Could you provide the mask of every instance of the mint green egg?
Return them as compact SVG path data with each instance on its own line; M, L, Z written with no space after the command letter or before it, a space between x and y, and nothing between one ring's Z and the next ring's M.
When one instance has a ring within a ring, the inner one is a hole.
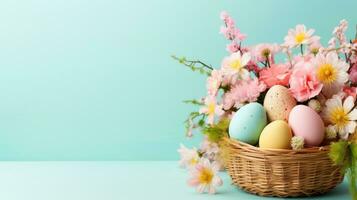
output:
M255 145L258 143L260 135L262 131L267 124L267 119L266 112L263 106L258 103L254 102L245 105L238 110L233 116L230 123L229 128L229 134L231 138L253 145Z

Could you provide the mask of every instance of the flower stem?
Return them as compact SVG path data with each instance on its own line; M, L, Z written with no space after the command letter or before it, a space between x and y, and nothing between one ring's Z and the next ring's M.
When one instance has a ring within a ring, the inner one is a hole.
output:
M271 66L270 63L269 56L266 56L266 67L267 65L270 69Z
M300 49L302 56L304 54L303 49L303 44L300 45Z
M176 60L180 63L188 67L192 70L195 71L197 70L202 73L207 73L205 74L210 75L211 72L214 68L212 66L205 63L199 60L188 60L184 57L182 57L180 58L174 55L171 56L171 57ZM195 66L198 64L200 66Z

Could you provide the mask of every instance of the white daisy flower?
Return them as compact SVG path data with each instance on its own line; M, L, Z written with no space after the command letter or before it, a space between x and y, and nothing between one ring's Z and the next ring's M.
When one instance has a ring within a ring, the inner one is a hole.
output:
M210 96L206 97L204 102L205 104L200 110L199 112L207 115L207 123L212 125L213 123L214 125L215 116L220 116L224 114L223 105L217 105L216 100L214 96Z
M222 180L218 175L219 167L219 165L215 162L211 163L208 159L204 158L201 158L200 161L195 167L190 169L191 177L188 181L188 184L193 187L196 187L197 191L197 192L202 193L206 191L210 194L214 194L216 191L215 187L223 185Z
M319 40L320 38L317 36L313 36L314 30L315 29L311 29L307 30L306 29L305 25L301 24L297 25L296 25L295 29L291 29L288 31L288 35L284 38L285 41L284 46L287 46L291 48L294 47L296 47L303 44L310 44L315 42Z
M334 52L330 52L325 55L321 54L322 53L317 54L317 55L313 62L316 69L316 71L317 79L323 84L323 88L322 91L324 95L330 97L338 92L341 88L348 80L348 74L347 72L349 68L349 65L345 62L341 60L339 60L338 55Z
M223 73L227 76L232 76L234 81L238 78L244 79L248 79L250 75L249 71L244 67L249 63L250 59L251 61L251 57L250 53L244 53L242 56L240 52L237 52L232 54L228 57L224 58L223 62L222 63L222 69Z
M196 148L189 149L182 144L180 144L180 148L178 150L179 153L181 158L179 162L180 167L186 168L190 168L195 166L199 161L200 158Z
M354 133L356 126L357 114L357 110L354 106L354 99L352 96L348 96L344 101L343 104L341 97L337 95L334 95L332 99L328 99L326 102L326 106L323 111L322 116L326 122L330 123L330 130L336 130L341 138L346 139L348 138L348 135Z

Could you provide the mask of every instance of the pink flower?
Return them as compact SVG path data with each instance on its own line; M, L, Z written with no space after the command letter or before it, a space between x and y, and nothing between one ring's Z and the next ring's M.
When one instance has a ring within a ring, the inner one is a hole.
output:
M225 25L226 26L222 26L220 32L221 33L229 40L239 40L241 41L245 39L246 37L246 35L241 33L239 29L235 27L235 23L232 17L230 17L228 13L225 11L224 10L221 14L221 19L224 21Z
M356 64L357 64L357 53L355 53L351 55L353 56L350 57L350 62ZM356 46L354 50L356 52L357 52L357 39L356 41L356 45L355 43Z
M314 55L310 54L306 55L303 56L301 55L294 56L292 62L294 66L295 64L303 61L306 62L310 62L314 57Z
M321 91L323 86L318 80L313 66L311 62L306 62L302 61L298 63L295 66L290 78L290 90L295 98L298 100L296 101L302 102L307 100L318 95Z
M223 78L222 83L221 85L225 87L228 86L229 86L233 83L234 83L236 79L235 76L224 74L223 73Z
M215 155L219 153L219 149L218 144L213 142L209 141L207 137L204 137L204 138L201 144L200 149L204 154L210 154L208 155L214 154L215 154Z
M272 63L274 55L278 52L280 51L280 49L279 45L275 44L270 44L265 43L257 45L254 49L253 47L253 56L257 62L264 62L268 60Z
M319 53L320 49L322 46L319 40L315 41L315 42L310 44L308 47L309 53L315 55Z
M291 72L288 65L282 64L274 64L269 68L265 68L260 71L259 76L259 80L265 83L267 86L269 88L275 85L280 85L287 86L289 83L289 79Z
M224 106L220 105L218 105L217 106L215 97L211 96L209 96L205 98L205 105L201 108L199 112L207 115L207 123L212 124L214 124L215 115L220 116L224 114L224 112L222 108Z
M339 41L340 45L343 45L347 43L347 39L345 35L345 33L348 27L348 22L344 19L342 20L341 20L338 26L333 30L333 34L334 34L336 39Z
M216 96L217 94L223 78L221 72L217 70L213 69L215 70L212 70L211 74L207 79L207 84L206 84L208 92L208 95L212 96Z
M331 49L336 48L336 38L335 37L331 38L328 42L328 48Z
M232 40L237 40L241 41L245 39L246 37L246 35L241 33L239 29L235 28L234 26L230 26L226 27L222 26L220 30L220 33L224 35L227 38L225 39Z
M211 162L216 162L220 167L220 169L223 169L223 163L220 156L219 155L220 152L218 144L210 141L208 139L206 135L203 140L200 147L200 151L203 153L202 157L206 158Z
M345 86L343 88L343 92L345 93L344 97L351 96L355 99L356 99L357 93L357 87L353 87Z
M236 82L236 83L229 92L226 93L223 98L223 105L224 109L228 110L229 109L233 106L235 107L239 107L244 104L244 103L257 101L258 97L259 97L261 92L265 91L266 87L265 83L260 82L257 78L255 79L241 80Z
M264 68L259 67L256 63L251 60L252 61L249 61L246 67L249 71L252 71L256 73L257 74Z
M210 161L209 160L205 158L201 158L199 163L193 168L190 169L191 178L188 181L188 185L192 186L197 188L197 192L202 193L207 190L209 194L215 194L216 190L215 188L222 185L223 184L222 180L218 175L219 167L220 167L216 162L210 163Z
M235 41L232 41L231 43L227 45L226 50L231 53L239 52L238 51L240 47L239 44Z
M223 20L226 25L229 26L234 26L235 22L234 22L233 18L231 18L227 11L222 11L220 15L221 20Z
M351 68L349 72L349 78L351 82L355 84L356 82L357 84L357 63L355 63Z
M234 106L236 102L235 98L232 92L226 92L223 96L222 100L223 108L223 109L228 110Z

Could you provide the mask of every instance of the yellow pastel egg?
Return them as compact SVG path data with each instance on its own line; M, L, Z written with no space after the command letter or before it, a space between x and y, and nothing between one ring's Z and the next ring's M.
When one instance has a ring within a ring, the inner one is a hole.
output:
M289 114L293 107L296 105L296 101L287 88L283 86L279 85L275 85L269 89L264 99L264 107L266 110L268 117L269 121L282 120L288 121Z
M282 120L277 120L268 124L263 130L260 136L259 141L259 146L260 148L281 149L289 149L291 148L291 144L292 132L287 122L286 122Z

